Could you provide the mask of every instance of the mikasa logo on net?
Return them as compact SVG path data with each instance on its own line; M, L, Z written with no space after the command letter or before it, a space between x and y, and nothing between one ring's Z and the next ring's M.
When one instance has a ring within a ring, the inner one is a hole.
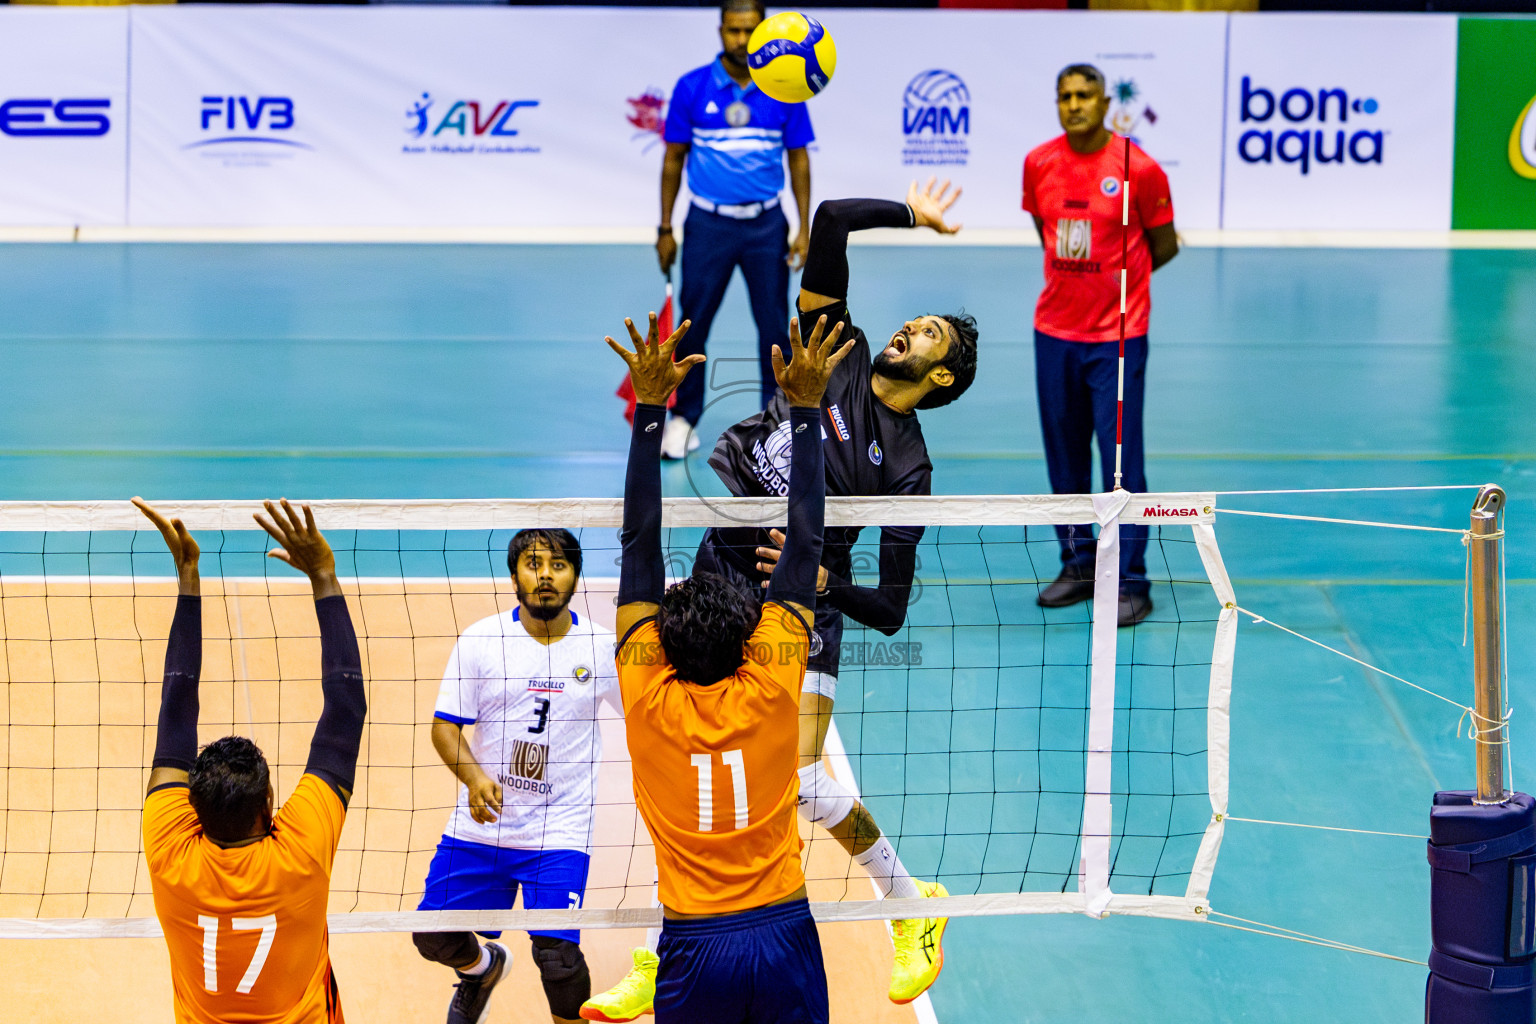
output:
M1200 515L1200 510L1195 507L1182 507L1170 508L1157 505L1146 507L1143 511L1143 515L1149 518L1172 517L1196 517Z

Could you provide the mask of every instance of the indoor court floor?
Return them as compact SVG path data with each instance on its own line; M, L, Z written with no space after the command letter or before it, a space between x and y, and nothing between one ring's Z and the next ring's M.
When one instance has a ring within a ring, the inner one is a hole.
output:
M0 500L175 498L423 498L616 496L628 439L613 391L621 367L600 339L661 302L661 283L647 246L0 244ZM1154 279L1147 413L1148 475L1152 489L1233 491L1499 483L1508 490L1508 652L1515 788L1529 788L1536 765L1522 724L1536 717L1530 478L1536 473L1536 251L1190 248ZM1209 901L1227 914L1421 962L1430 949L1424 837L1433 792L1471 786L1474 754L1452 707L1244 617L1232 690L1231 814L1240 817L1407 834L1398 837L1229 821ZM953 919L945 938L946 969L930 995L937 1021L1404 1021L1421 1015L1425 967L1222 928L1153 919L1038 916ZM1218 514L1217 536L1241 606L1462 702L1471 702L1471 650L1462 646L1464 549L1456 536ZM959 404L923 415L940 494L1037 493L1047 489L1035 408L1030 319L1041 271L1039 249L939 245L854 248L851 307L877 348L906 315L965 307L982 327L978 383ZM150 940L0 942L0 1000L38 1020L166 1018L170 1005L162 948ZM437 1019L450 982L420 963L404 936L336 937L336 962L348 1011L366 1022ZM1473 490L1355 494L1219 495L1217 507L1464 528ZM878 925L824 925L837 1020L914 1019L886 1003ZM733 284L712 339L705 440L754 409L756 389L744 289ZM665 468L667 493L723 493L702 458ZM839 694L840 728L856 765L865 693ZM633 932L593 938L602 979L614 975ZM492 1020L543 1020L542 1003L504 1001Z

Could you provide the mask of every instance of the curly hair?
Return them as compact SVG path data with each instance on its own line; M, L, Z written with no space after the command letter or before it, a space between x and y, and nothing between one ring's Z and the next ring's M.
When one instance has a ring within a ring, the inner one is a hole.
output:
M973 383L976 371L979 332L976 319L963 311L953 314L938 314L950 327L952 338L944 357L935 364L949 369L955 378L949 386L935 388L927 393L918 403L916 409L923 410L941 407L958 399Z
M662 649L679 679L702 685L711 685L733 675L744 663L746 645L761 616L761 605L747 587L723 576L701 572L677 582L664 593L657 619Z
M268 764L260 749L248 737L226 736L204 746L190 772L188 781L190 802L206 835L215 841L232 842L249 837L267 810L270 785Z

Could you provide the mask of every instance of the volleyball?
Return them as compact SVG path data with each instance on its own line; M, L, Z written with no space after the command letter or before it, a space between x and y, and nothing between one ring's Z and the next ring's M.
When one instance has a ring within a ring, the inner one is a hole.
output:
M787 103L804 102L821 92L831 80L836 64L836 48L832 37L816 19L797 12L784 12L765 19L753 32L748 45L748 65L753 82L769 97Z

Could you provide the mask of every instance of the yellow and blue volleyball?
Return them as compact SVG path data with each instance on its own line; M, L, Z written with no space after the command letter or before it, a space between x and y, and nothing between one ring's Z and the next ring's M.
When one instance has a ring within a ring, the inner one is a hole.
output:
M771 98L787 103L802 103L821 92L831 80L836 64L836 48L832 37L816 19L797 12L783 12L768 18L759 24L750 38L748 46L748 64L751 77L760 90Z

